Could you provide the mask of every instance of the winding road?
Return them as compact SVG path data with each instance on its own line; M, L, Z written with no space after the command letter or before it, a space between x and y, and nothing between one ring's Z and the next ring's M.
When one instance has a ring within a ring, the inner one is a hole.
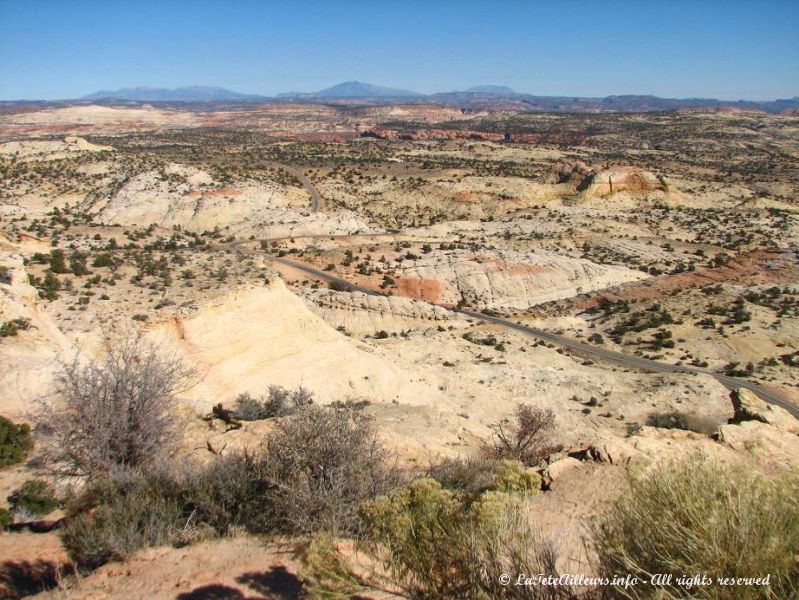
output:
M518 323L498 317L468 310L443 307L447 309L484 322L502 326L536 338L554 343L587 356L616 362L627 367L656 372L694 374L705 374L713 377L729 390L745 388L753 392L763 400L784 409L799 420L799 406L766 389L759 385L743 379L728 376L697 368L660 362L610 350L575 340L568 337ZM324 281L331 283L335 289L342 291L358 291L366 294L382 296L386 294L352 283L342 278L303 263L280 257L268 256L272 261L307 273Z
M744 388L749 390L765 401L786 410L799 420L799 406L766 389L759 385L743 379L731 377L698 368L661 362L643 358L577 341L567 337L498 317L468 310L442 307L484 322L502 326L535 338L548 341L588 356L615 362L628 367L654 372L696 374L705 374L713 377L729 390ZM354 284L329 272L292 260L280 257L268 256L270 260L302 271L332 284L335 289L342 291L358 291L371 295L387 295L380 292ZM321 200L318 192L308 178L294 168L281 165L281 167L289 171L302 182L311 195L313 212L318 212ZM322 237L348 237L346 236L318 236Z

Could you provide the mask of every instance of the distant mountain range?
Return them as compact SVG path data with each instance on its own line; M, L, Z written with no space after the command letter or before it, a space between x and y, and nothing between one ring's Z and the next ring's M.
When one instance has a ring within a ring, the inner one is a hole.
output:
M419 98L425 95L417 92L374 85L357 81L349 81L312 93L301 93L281 94L276 97L281 98L396 98Z
M261 102L289 101L296 102L316 102L382 104L400 101L408 103L448 103L471 109L568 112L635 112L694 109L735 108L745 110L761 110L773 113L799 110L799 96L772 101L727 101L700 98L678 99L662 98L649 95L616 95L603 98L551 96L541 96L516 92L506 85L479 85L460 91L423 94L414 91L384 87L356 81L349 81L315 92L292 92L271 97L238 93L221 87L191 86L172 89L148 87L123 88L116 90L103 90L85 96L81 99L111 103L118 101L135 102Z
M137 101L226 101L230 100L263 99L263 96L243 94L220 87L208 86L187 86L173 89L150 87L121 88L116 90L102 90L82 97L82 99L96 100L105 99L113 99Z

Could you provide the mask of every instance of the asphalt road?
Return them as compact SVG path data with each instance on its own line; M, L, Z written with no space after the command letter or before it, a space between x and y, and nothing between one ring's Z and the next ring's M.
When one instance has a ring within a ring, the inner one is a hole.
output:
M309 193L311 197L311 209L313 213L319 212L321 203L321 197L317 190L309 179L300 169L283 164L273 163L278 167L288 172L299 180Z
M660 362L606 349L601 347L577 341L564 336L520 324L498 317L461 309L449 309L455 312L489 323L500 325L533 337L551 342L585 355L615 362L628 367L654 372L696 374L700 373L712 376L728 389L746 388L758 395L763 400L786 410L799 420L799 407L789 401L757 384L738 378L730 377L697 368ZM305 272L315 277L331 283L337 289L343 291L359 291L372 295L386 295L354 284L330 273L290 259L275 257L268 257L273 261Z

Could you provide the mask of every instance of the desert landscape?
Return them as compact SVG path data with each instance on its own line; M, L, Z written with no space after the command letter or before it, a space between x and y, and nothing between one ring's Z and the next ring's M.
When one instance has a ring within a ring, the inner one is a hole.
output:
M192 372L174 394L179 425L169 459L214 469L256 452L306 402L373 425L380 452L393 456L406 478L445 490L454 477L487 476L526 417L538 423L531 447L513 457L529 495L538 535L559 541L557 568L598 568L580 540L585 528L619 492L630 473L697 456L769 476L799 467L799 266L796 255L799 172L799 116L736 109L566 115L485 109L466 113L449 105L343 105L333 102L204 109L88 104L57 108L23 106L0 113L2 356L0 415L46 438L75 364L102 364L108 353L153 347ZM291 597L320 585L300 555L300 525L262 543L242 532L228 538L186 525L181 548L129 553L122 547L93 554L68 523L86 517L75 501L41 500L80 494L81 478L52 479L38 441L21 462L0 471L8 532L0 536L7 575L2 578L9 598L38 590L59 597ZM352 547L345 527L334 541L359 575L339 584L379 598L402 593L402 580L368 593L365 581L385 571ZM201 595L215 586L233 595Z
M799 600L799 37L799 4L778 0L755 2L428 2L148 0L121 2L0 1L0 600Z

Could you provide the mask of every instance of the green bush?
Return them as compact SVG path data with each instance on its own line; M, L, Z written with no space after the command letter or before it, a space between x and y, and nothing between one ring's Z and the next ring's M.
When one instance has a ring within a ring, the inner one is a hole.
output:
M595 524L593 531L599 574L607 577L633 575L649 581L649 573L673 574L674 578L699 573L712 577L763 577L770 573L770 589L754 586L726 586L714 585L686 590L674 583L665 587L637 586L627 590L628 597L665 599L693 597L712 599L799 598L799 478L794 474L768 479L740 467L727 467L694 458L684 463L660 466L649 475L630 479L628 487Z
M553 545L538 538L527 516L526 493L489 491L476 495L459 493L443 488L437 481L428 478L418 480L390 494L365 505L362 510L362 517L369 527L369 534L376 556L382 560L391 576L391 582L399 586L411 598L430 599L559 598L573 598L573 590L567 586L547 589L534 586L503 586L499 575L525 573L557 576L555 565L557 553ZM507 468L513 475L509 480L518 481L519 469L508 462Z
M38 518L47 515L57 508L59 504L53 485L46 481L42 480L28 480L21 487L11 494L8 498L14 512L29 516L33 518Z
M495 490L510 492L514 491L535 492L541 488L541 476L533 470L525 467L521 462L513 460L498 460L486 458L471 458L463 459L459 458L445 460L430 467L427 473L428 477L436 480L445 488L466 493L479 494L486 491Z
M30 451L33 447L33 443L30 431L30 426L27 424L15 424L10 420L0 416L0 468L19 463L24 461Z
M30 328L30 321L25 318L18 318L4 322L0 326L0 337L7 337L16 336L19 330L26 330Z
M217 459L205 467L187 463L154 469L145 473L129 473L123 477L97 479L69 501L61 538L71 557L81 566L93 568L111 560L117 560L142 547L165 544L183 544L207 537L228 534L240 528L255 532L270 531L270 513L265 509L267 484L259 470L259 463L247 456L233 455Z
M268 501L278 528L288 533L311 533L322 531L338 534L356 534L360 526L357 514L362 503L386 492L396 486L398 478L396 470L386 461L387 453L380 443L370 418L354 405L345 404L338 406L325 407L309 405L277 423L277 429L268 437L263 469L272 488L268 491Z
M143 547L176 543L190 538L192 526L181 507L175 499L163 494L150 478L138 475L124 483L108 479L96 480L68 507L68 514L61 531L62 543L74 561L80 566L86 568L95 568L110 560L121 560L134 551Z
M0 508L0 530L4 529L13 522L13 517L10 511L4 508Z
M234 413L235 418L245 421L261 420L271 418L290 415L302 407L313 403L313 393L301 386L293 390L289 390L277 385L272 385L264 395L257 399L252 397L249 393L240 394L237 398Z

